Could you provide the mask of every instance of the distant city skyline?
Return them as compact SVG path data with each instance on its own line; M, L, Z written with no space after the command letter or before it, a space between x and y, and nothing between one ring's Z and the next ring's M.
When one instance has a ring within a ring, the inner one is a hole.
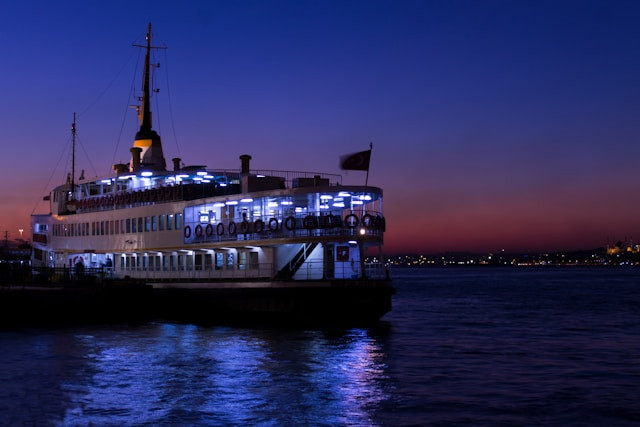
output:
M8 231L11 238L30 235L30 214L49 211L42 198L70 172L70 125L75 112L78 116L76 178L83 169L86 177L110 175L113 163L129 162L129 151L139 124L131 108L139 91L139 51L131 44L143 42L148 22L153 24L154 40L168 49L155 51L157 93L153 100L153 127L161 135L166 159L181 157L186 164L205 164L212 168L240 168L239 155L251 154L253 169L302 170L342 174L344 184L364 185L365 171L340 171L339 157L366 149L373 143L367 184L384 189L385 253L491 252L503 249L513 252L589 249L640 236L639 167L640 106L639 3L631 1L431 1L252 1L237 3L195 1L150 3L117 1L101 4L73 1L51 2L38 0L30 3L15 2L4 5L0 25L3 77L0 81L0 140L4 151L0 171L0 231Z

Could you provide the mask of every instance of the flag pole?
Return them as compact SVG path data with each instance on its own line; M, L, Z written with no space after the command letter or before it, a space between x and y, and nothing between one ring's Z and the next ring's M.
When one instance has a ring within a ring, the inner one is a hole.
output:
M368 183L368 179L370 163L367 168L366 176L365 181L365 187L366 187ZM370 142L370 154L369 159L371 158L372 146L372 142Z

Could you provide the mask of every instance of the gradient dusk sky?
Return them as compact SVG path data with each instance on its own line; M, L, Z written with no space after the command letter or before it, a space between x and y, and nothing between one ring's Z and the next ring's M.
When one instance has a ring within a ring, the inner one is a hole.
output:
M0 140L2 147L0 226L14 239L22 227L29 236L30 214L49 212L43 196L70 172L71 121L77 112L76 177L83 168L87 177L109 175L113 163L127 162L138 123L132 108L140 88L141 51L131 44L143 42L148 22L153 24L154 43L169 47L155 52L157 94L153 100L154 128L161 134L166 158L181 157L186 164L205 164L212 168L240 168L240 154L252 155L252 168L342 173L344 184L364 185L364 171L339 171L339 156L373 147L368 184L384 188L386 225L385 253L460 251L528 251L588 249L640 236L640 1L530 1L526 0L412 1L40 1L3 2L0 12Z

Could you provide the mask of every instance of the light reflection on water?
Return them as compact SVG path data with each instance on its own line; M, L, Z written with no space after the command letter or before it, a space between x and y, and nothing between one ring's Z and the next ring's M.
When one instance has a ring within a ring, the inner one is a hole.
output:
M295 424L332 425L340 424L373 425L373 412L379 403L388 398L382 386L385 369L380 343L366 330L356 329L330 334L316 330L261 330L159 323L132 327L57 331L52 337L63 341L55 352L49 347L52 333L32 331L21 338L25 353L31 353L40 346L48 347L45 352L57 353L57 364L48 360L32 359L33 368L61 382L43 389L39 376L21 384L22 393L51 406L48 421L65 425L91 424L104 425L158 424L269 425ZM13 413L13 421L37 422L27 414Z

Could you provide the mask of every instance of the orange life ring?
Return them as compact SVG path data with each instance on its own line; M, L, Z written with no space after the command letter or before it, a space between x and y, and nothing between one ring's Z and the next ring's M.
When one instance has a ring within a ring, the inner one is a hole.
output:
M317 220L315 216L310 214L303 219L303 225L306 229L310 230L314 228L317 228Z
M237 230L237 228L235 222L231 221L228 226L228 230L230 235L235 235Z
M241 223L240 227L241 233L246 234L249 232L249 223L247 220L243 220Z
M225 230L224 225L223 223L218 223L218 224L216 227L216 232L218 236L222 236L223 235Z
M199 223L195 228L195 236L198 238L202 237L203 230L201 225Z
M274 232L277 231L278 227L278 220L275 218L271 218L269 221L268 226L270 231Z
M364 216L363 214L361 221L364 226L369 229L373 228L374 223L374 219L373 218L370 214L365 214Z
M359 222L358 217L354 214L350 214L346 216L344 221L348 228L354 228L358 226Z
M210 237L213 233L213 228L212 224L208 223L205 229L205 233L207 237Z
M264 229L265 222L260 219L259 219L254 222L254 231L257 233L261 233Z
M187 226L185 226L183 233L185 238L187 239L190 238L191 234L191 228L188 224Z
M295 218L292 216L290 216L286 218L284 224L286 229L292 231L290 230L295 230L296 226Z

